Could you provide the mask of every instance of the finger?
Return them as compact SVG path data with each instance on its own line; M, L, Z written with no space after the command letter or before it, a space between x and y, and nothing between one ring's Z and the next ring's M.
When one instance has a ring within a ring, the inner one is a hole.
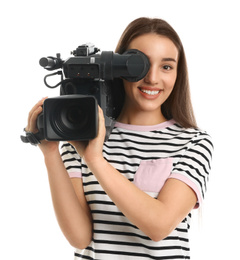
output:
M42 108L41 106L37 108L33 113L31 117L29 127L29 131L34 133L38 132L37 123L37 119L38 115L42 112Z
M43 98L41 100L36 103L29 113L28 118L28 124L26 128L27 131L30 131L30 128L29 130L31 123L31 119L36 110L38 110L40 106L41 108L43 104L43 103L47 97Z
M98 136L105 136L105 130L106 132L105 124L105 120L103 111L99 105L98 107L99 108L98 112L99 110L98 115L98 121L99 125L98 130Z
M98 110L99 120L102 120L100 121L104 120L104 115L103 111L100 106L98 106Z
M48 98L46 97L44 98L43 98L36 103L29 113L29 117L31 117L35 110L40 106L42 106L44 101L46 101L44 100Z
M103 113L103 112L100 106L98 104L98 120L99 124L101 124L104 116Z

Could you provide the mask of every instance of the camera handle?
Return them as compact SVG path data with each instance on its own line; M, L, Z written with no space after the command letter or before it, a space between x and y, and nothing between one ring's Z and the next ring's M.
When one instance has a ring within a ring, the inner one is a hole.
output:
M22 141L22 142L27 143L29 143L35 146L41 143L40 141L44 139L43 134L41 131L35 134L31 132L27 132L24 127L24 132L25 130L26 134L25 136L21 135L20 137Z
M105 141L104 139L105 143L108 139L111 133L113 128L114 128L115 122L116 121L106 116L104 116L105 118L105 124L106 130Z

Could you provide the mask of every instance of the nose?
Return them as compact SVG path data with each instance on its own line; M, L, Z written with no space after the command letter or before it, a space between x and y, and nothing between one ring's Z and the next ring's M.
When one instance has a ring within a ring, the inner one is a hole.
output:
M158 84L159 78L159 74L157 70L157 69L152 66L151 66L147 74L144 79L145 82L149 84L154 85Z

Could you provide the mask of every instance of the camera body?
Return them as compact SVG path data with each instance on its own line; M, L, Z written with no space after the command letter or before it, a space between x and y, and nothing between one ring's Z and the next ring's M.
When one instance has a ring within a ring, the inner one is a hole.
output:
M43 111L39 116L37 120L37 125L41 136L48 141L55 141L88 140L95 138L98 130L98 104L102 109L105 117L106 135L106 140L114 125L114 115L115 107L113 95L113 89L114 87L113 80L117 78L123 78L129 81L138 81L146 75L150 66L148 58L141 52L137 50L129 50L123 54L119 54L107 51L100 54L95 54L100 50L91 44L86 44L80 46L72 52L73 56L63 61L58 53L55 57L47 57L41 58L39 62L41 66L50 71L60 69L58 72L46 75L44 79L45 85L51 88L61 85L59 97L49 98L44 101L43 107ZM57 74L61 75L61 81L55 86L49 86L46 79Z

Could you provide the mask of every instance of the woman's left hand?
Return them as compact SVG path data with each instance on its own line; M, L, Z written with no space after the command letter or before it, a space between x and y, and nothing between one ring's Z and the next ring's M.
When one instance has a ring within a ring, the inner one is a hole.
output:
M74 141L68 142L73 145L79 154L85 161L87 165L94 161L99 159L100 157L102 160L103 156L102 153L104 140L105 138L106 130L105 125L105 121L102 109L98 106L98 132L97 137L93 139L88 141Z

